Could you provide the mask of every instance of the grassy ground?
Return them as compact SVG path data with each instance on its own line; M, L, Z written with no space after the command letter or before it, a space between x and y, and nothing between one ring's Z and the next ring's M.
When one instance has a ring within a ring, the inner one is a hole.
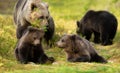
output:
M104 57L110 62L106 64L92 63L71 63L66 61L66 57L64 51L59 48L58 48L55 46L50 49L47 50L45 49L46 54L50 56L53 56L56 60L57 61L50 65L36 65L32 63L26 65L20 64L16 61L14 54L14 49L16 42L16 38L15 27L12 19L12 15L4 15L0 14L0 73L24 73L22 72L31 73L120 73L120 27L118 24L118 28L116 36L114 40L114 44L110 46L102 46L99 44L94 44L95 48L96 48L100 55L104 56ZM78 20L84 15L86 11L90 9L99 10L107 10L114 14L117 18L119 23L120 21L120 1L118 0L72 0L74 1L68 0L43 0L49 3L49 9L51 13L51 14L54 18L56 26L56 31L55 35L61 35L65 33L75 33L76 27L76 20ZM54 39L56 42L59 38L57 36L55 36Z

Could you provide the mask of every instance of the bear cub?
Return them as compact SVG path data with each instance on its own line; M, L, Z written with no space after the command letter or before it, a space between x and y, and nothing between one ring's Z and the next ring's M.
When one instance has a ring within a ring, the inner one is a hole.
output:
M17 60L24 64L27 64L29 62L39 63L42 64L46 63L50 63L54 62L54 58L52 57L48 57L44 52L43 48L42 47L42 43L41 42L44 35L44 30L37 28L36 28L29 26L26 30L21 38L19 39L15 49L15 55Z
M85 39L83 39L77 35L71 34L67 34L63 36L57 43L57 45L59 48L63 48L66 53L67 56L67 60L70 62L96 62L103 63L107 63L107 59L106 61L102 56L98 55L98 54L91 44Z
M105 46L106 45L111 45L116 34L117 28L118 23L116 17L111 13L107 11L101 11L103 10L99 11L89 10L83 17L80 21L77 21L77 33L80 34L80 33L88 40L90 40L92 34L94 34L94 42L96 43L100 43Z

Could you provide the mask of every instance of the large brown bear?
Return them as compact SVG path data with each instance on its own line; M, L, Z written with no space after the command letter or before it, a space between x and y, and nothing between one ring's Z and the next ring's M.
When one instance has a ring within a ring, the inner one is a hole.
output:
M44 30L36 28L31 27L29 26L26 30L23 35L19 40L16 46L15 51L15 55L17 60L24 64L28 64L26 63L31 62L43 64L48 62L52 63L54 60L54 58L52 57L48 57L44 52L42 46L41 41L44 35Z
M96 62L103 63L107 63L107 62L102 56L98 55L98 54L91 44L85 39L83 39L77 35L73 35L75 34L71 35L64 35L57 43L58 47L63 48L64 48L64 52L65 51L67 56L67 60L71 62Z
M89 10L83 17L80 21L77 21L77 31L78 35L80 33L88 40L90 40L92 33L94 34L94 42L96 43L100 43L100 41L102 45L111 45L115 36L117 28L118 23L116 17L112 14L107 11L97 11Z
M16 35L19 40L22 36L24 32L27 28L28 26L32 26L44 28L45 26L45 34L44 36L45 40L49 46L49 40L52 39L52 38L54 34L54 27L55 27L53 18L51 17L48 9L48 4L45 3L40 0L18 0L18 1L15 7L14 14L14 21L17 27L16 30ZM47 37L48 36L50 37Z

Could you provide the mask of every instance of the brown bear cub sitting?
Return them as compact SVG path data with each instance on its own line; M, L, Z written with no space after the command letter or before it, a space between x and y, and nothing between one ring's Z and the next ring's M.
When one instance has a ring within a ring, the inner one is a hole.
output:
M91 44L87 40L82 38L77 35L64 35L57 43L58 47L63 48L64 48L64 52L65 51L67 56L67 60L71 62L96 62L103 63L107 63L107 62L102 56L98 55L98 54Z
M53 57L48 57L44 52L42 46L41 41L44 35L44 30L32 27L29 26L26 30L23 35L19 40L16 46L15 51L15 55L18 61L19 61L24 64L27 64L28 62L41 63L39 64L49 63L47 62L51 63L55 60L54 59Z

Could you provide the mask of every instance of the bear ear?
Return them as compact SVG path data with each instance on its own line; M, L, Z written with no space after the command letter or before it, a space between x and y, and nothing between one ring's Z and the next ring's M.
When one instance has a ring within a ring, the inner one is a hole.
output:
M79 21L76 21L77 26L79 27L80 23Z
M49 4L45 2L43 2L40 4L44 6L48 9L49 8Z
M33 0L34 3L41 3L43 1L41 0Z
M49 4L45 2L46 3L44 3L48 10L49 7Z
M74 34L70 36L70 39L74 41L75 41L76 37L76 35Z

